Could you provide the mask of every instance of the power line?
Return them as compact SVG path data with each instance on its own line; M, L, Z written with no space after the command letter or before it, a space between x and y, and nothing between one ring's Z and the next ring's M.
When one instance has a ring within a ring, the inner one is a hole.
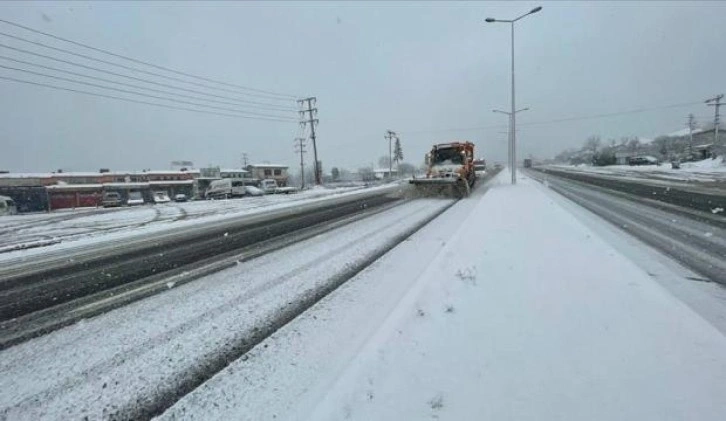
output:
M257 105L261 109L266 109L263 107L274 107L279 108L284 106L277 104L273 104L242 99L209 93L154 81L127 75L75 62L15 47L0 43L0 47L30 55L70 65L111 75L150 84L208 96L212 97L232 100L241 103ZM297 109L289 106L285 111L296 111Z
M117 100L140 104L150 105L170 109L188 111L206 114L246 119L285 122L296 121L294 120L271 118L250 116L238 114L223 113L189 108L151 102L127 98L98 93L58 86L50 84L39 82L24 80L0 75L0 79L5 80L32 85L50 88L52 89L71 92Z
M297 96L273 92L229 83L191 74L151 63L136 59L82 43L68 39L13 22L0 18L0 22L20 28L58 40L106 54L140 64L181 75L227 86L234 87L240 89L293 99L297 98Z
M701 102L690 102L686 103L681 103L662 106L629 110L620 112L616 112L584 116L573 117L558 119L536 122L524 123L519 125L527 126L540 125L564 122L585 120L610 117L622 115L634 114L651 111L666 109L679 108L701 104Z
M0 35L13 39L56 51L62 52L71 55L117 67L123 68L129 70L154 76L202 87L209 89L232 92L242 95L263 98L270 100L285 101L290 101L292 97L290 98L276 98L268 95L237 92L232 90L190 81L170 76L135 68L86 55L61 48L52 46L35 41L30 40L3 32L0 32Z
M143 90L155 92L187 98L210 102L232 105L240 105L239 103L223 101L176 93L133 84L126 83L104 78L97 77L48 66L38 64L0 55L0 59L54 71L71 75L83 77L108 83L111 83ZM291 111L294 109L273 108L274 111ZM246 106L246 107L255 109L254 107Z
M625 111L599 114L584 116L579 116L534 122L524 123L520 123L519 126L533 126L575 121L586 120L632 114L665 109L678 108L703 104L699 101L697 102L679 103L662 106L646 108L634 109ZM477 131L507 127L504 125L497 125L463 128L455 128L417 131L401 131L408 135L410 134L420 134L444 132L463 131Z
M98 88L111 90L128 94L137 95L145 97L189 105L214 109L225 111L244 113L248 115L254 116L269 117L285 119L285 116L257 113L243 110L220 107L188 101L136 92L125 89L116 88L78 80L48 74L25 69L16 68L10 66L0 65L0 68L21 72L68 82L80 84ZM295 121L291 117L288 121Z

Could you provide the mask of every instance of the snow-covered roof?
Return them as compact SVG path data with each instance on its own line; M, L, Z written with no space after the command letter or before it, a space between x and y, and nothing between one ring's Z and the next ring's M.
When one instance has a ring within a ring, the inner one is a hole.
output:
M194 180L189 179L191 180L165 180L149 181L148 184L151 185L190 185L194 183Z
M49 178L55 174L49 173L1 173L0 178L8 178L12 179L19 178Z
M189 173L198 173L198 171L157 170L152 171L121 171L97 172L59 172L54 173L50 172L46 173L0 173L0 178L41 178L86 177L109 176L143 175L181 175ZM245 171L243 170L234 170L237 171Z
M247 170L241 169L219 169L220 173L249 173Z
M394 173L398 171L396 170L398 169L394 168L391 170L390 170L387 168L377 168L373 170L375 174L376 173L383 173L394 172Z
M114 182L112 183L103 183L104 188L105 187L113 187L134 188L140 188L147 187L149 186L149 182L128 182L130 183L122 182Z
M92 189L99 189L103 187L103 184L97 183L99 184L59 184L46 186L47 189L52 190L69 190Z
M664 136L673 137L679 137L686 136L690 134L690 131L687 127L667 134ZM693 132L691 133L695 134L700 133L704 131L704 129L700 128L694 128Z
M277 168L286 169L290 166L286 165L274 164L251 164L250 167L257 168Z

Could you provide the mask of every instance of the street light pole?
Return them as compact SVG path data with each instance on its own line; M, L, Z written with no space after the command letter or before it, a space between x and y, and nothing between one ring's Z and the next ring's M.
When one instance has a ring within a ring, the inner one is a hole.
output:
M508 133L508 148L509 146L508 155L510 165L514 165L516 162L515 158L513 158L514 152L513 147L514 149L513 135L514 137L514 116L520 112L529 110L529 108L527 107L511 112L503 111L498 109L492 110L494 113L499 113L507 115L509 117L508 124L509 122ZM517 183L513 178L513 184Z
M519 20L531 14L537 13L542 10L542 6L535 8L528 12L512 20L500 20L492 18L486 18L485 21L489 23L499 22L511 24L511 108L510 119L511 123L510 136L510 156L511 178L512 184L516 184L516 121L515 88L515 71L514 48L514 24Z
M514 49L514 20L511 24L511 116L510 114L511 122L511 183L516 185L516 130L515 132L516 124L515 99L515 72Z

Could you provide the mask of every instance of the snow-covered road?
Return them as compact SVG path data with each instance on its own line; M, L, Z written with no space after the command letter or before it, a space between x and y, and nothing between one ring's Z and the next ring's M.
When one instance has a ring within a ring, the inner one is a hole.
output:
M486 195L461 202L349 282L170 408L160 419L316 420L487 419L556 419L721 420L726 412L726 336L641 267L644 260L655 273L679 275L644 249L627 256L597 232L612 229L601 220L594 229L564 205L561 197L522 175L517 186L506 185L506 172ZM711 294L713 285L692 282L683 277L680 288ZM723 297L710 296L710 304L723 310Z
M582 183L537 172L528 172L554 190L662 251L698 273L707 280L726 285L726 222L720 214L702 213L658 202L649 201L589 184Z
M224 217L234 217L259 211L265 208L276 208L291 206L311 200L358 190L362 187L347 187L345 188L327 189L323 188L304 191L293 195L272 195L239 199L158 204L133 207L66 210L48 213L6 216L0 218L0 252L37 245L53 244L91 238L101 241L110 234L136 232L144 228L166 228L174 226L174 222Z
M450 205L452 201L431 199L410 202L291 246L179 287L169 283L169 291L5 350L0 353L0 391L0 412L6 419L96 419L116 416L131 419L143 418L181 393L240 355L248 344L264 331L276 328L274 323L330 285L340 281L387 247L401 235Z
M613 165L600 167L585 165L552 165L547 168L566 171L617 177L621 179L652 183L662 185L688 185L694 187L726 189L726 163L723 156L712 159L707 159L702 161L682 163L680 169L673 169L669 163L665 163L658 166L643 166Z

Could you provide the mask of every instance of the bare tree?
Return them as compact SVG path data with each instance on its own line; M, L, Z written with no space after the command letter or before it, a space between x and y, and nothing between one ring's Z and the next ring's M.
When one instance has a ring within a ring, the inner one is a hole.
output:
M601 140L599 136L590 136L586 141L584 146L583 148L584 150L592 152L594 154L597 152L601 144Z

